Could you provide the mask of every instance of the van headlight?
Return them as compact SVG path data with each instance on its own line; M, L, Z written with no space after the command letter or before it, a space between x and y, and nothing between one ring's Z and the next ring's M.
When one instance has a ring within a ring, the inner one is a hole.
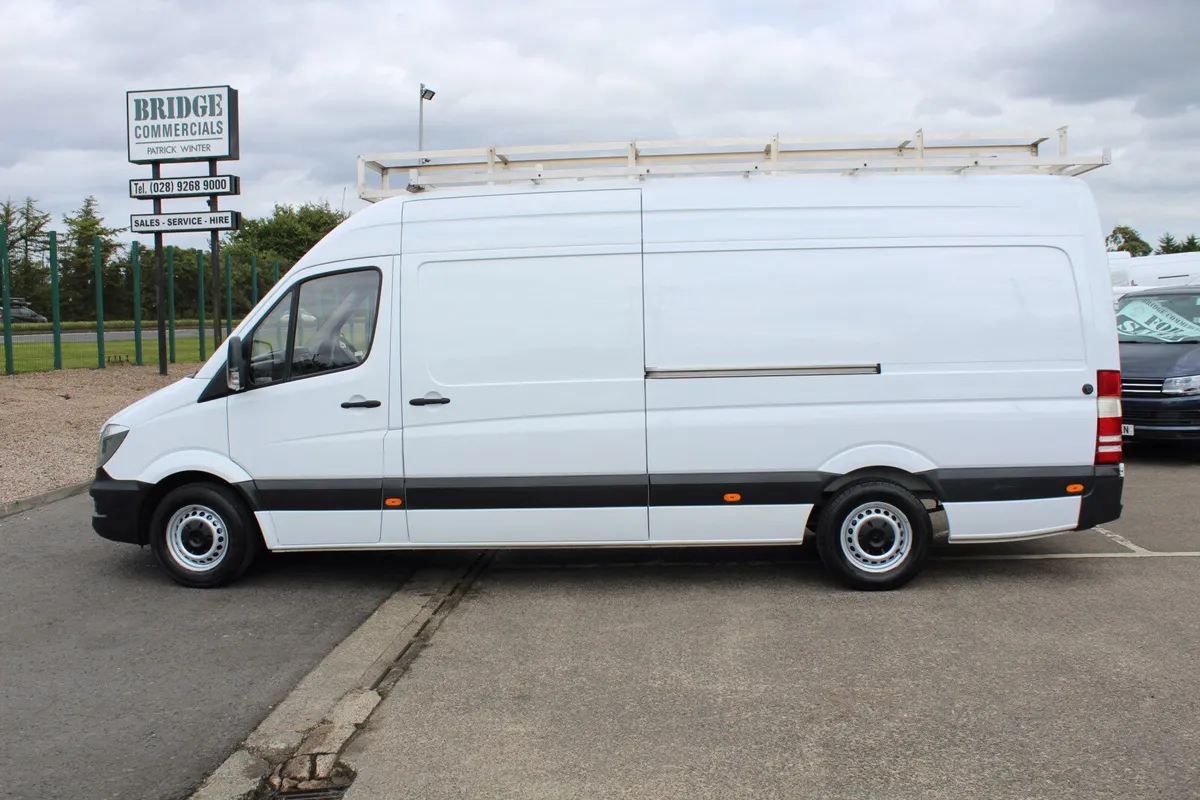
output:
M113 456L129 433L129 429L125 426L114 424L108 424L103 428L100 438L100 444L97 462L97 469L102 468Z
M1164 381L1162 390L1163 394L1185 395L1196 394L1200 394L1200 375L1188 376L1169 378Z

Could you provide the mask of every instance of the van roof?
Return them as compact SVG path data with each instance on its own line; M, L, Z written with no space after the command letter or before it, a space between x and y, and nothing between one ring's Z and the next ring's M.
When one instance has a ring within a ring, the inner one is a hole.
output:
M476 186L418 192L387 198L356 212L321 240L297 263L297 267L348 259L398 254L403 205L464 197L500 197L517 195L640 189L644 211L775 208L929 208L932 214L938 209L1037 208L1042 215L1077 218L1080 211L1095 209L1089 187L1082 179L1068 176L1019 174L915 175L862 174L850 176L834 175L663 178L643 181L629 179L528 185Z
M1166 265L1175 265L1187 263L1200 264L1200 252L1192 251L1188 252L1164 254L1153 254L1137 258L1133 263L1140 267L1156 267Z

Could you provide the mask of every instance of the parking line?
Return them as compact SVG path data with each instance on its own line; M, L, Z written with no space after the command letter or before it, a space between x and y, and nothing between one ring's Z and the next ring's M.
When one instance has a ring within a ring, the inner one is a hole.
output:
M763 560L719 562L705 561L613 562L606 563L598 562L571 564L567 563L513 564L495 564L492 569L501 572L546 571L570 571L608 569L659 568L763 567L797 565L807 563L818 564L814 561L810 562L789 559L767 561ZM1091 559L1170 558L1200 558L1200 551L1156 552L1137 547L1136 551L1112 553L1030 553L930 556L930 562L1016 561Z
M1172 558L1200 557L1200 551L1157 552L1140 549L1136 552L1116 553L1054 553L1032 554L988 554L972 556L952 556L931 558L931 561L995 561L1085 559Z
M1101 527L1095 527L1094 529L1112 541L1136 553L1150 553L1150 551L1135 544L1125 537L1117 533Z

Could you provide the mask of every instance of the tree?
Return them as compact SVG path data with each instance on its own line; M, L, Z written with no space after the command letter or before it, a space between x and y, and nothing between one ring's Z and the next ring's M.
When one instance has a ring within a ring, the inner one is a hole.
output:
M13 293L18 296L23 296L33 307L40 308L45 315L50 315L51 294L49 266L46 260L49 250L48 226L52 218L52 214L38 210L35 199L27 197L18 212L20 257L16 259L10 258Z
M2 224L7 234L6 238L10 248L15 248L14 240L19 234L19 207L9 199L0 204L0 224Z
M39 210L34 199L28 196L20 206L10 200L0 205L0 215L8 235L11 292L13 296L25 298L30 305L48 315L50 302L49 270L46 261L49 240L47 228L52 216Z
M1158 246L1154 253L1158 255L1180 253L1180 245L1168 231L1162 235L1158 241Z
M206 277L205 292L209 291L211 284L209 255L207 251L168 245L164 245L164 280L172 263L174 271L175 319L194 319L199 316L198 299L197 253L203 253ZM130 248L109 266L122 280L120 288L113 292L105 291L105 317L112 319L133 319L133 285L132 248ZM142 318L147 326L153 327L157 318L156 307L157 296L155 255L153 247L139 243L139 260ZM168 281L164 286L164 314L169 310ZM211 297L206 295L205 315L211 314Z
M9 263L16 257L19 251L17 240L20 234L19 230L20 224L19 217L20 209L10 198L0 205L0 221L6 233L5 241L7 242Z
M1188 235L1183 241L1179 241L1171 234L1167 232L1160 237L1155 254L1170 254L1200 251L1200 241L1195 234Z
M0 217L7 231L10 250L16 250L30 240L45 236L45 227L49 222L52 215L38 211L34 198L28 197L19 206L10 199L0 204Z
M66 229L59 246L61 311L63 320L92 320L96 319L95 294L95 276L93 256L93 237L99 235L105 300L111 299L119 304L118 298L128 296L124 272L120 263L113 260L125 249L114 237L123 229L105 227L103 218L97 214L97 202L93 196L88 196L73 217L65 214L63 219ZM105 311L107 317L114 318L114 314Z
M1114 226L1111 233L1106 239L1106 246L1109 251L1128 252L1134 257L1138 257L1150 255L1152 251L1151 246L1145 242L1136 230L1128 226Z
M325 201L319 204L306 203L298 207L276 204L272 216L260 218L243 218L242 229L226 236L226 245L238 261L248 261L249 254L257 254L261 264L277 258L289 265L297 261L322 238L348 217L344 212L334 209Z

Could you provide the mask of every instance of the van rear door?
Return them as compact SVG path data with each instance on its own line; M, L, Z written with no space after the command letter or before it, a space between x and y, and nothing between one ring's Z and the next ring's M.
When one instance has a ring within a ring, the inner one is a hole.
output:
M401 265L401 327L405 493L410 539L415 542L463 544L632 541L648 539L640 206L639 189L416 200L405 203Z

